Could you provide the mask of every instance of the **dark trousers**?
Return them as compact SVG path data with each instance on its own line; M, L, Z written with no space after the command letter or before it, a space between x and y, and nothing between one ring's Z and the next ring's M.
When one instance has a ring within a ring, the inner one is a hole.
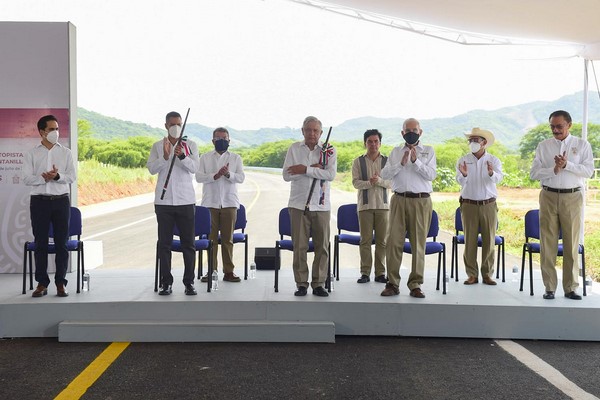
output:
M47 271L48 263L48 248L50 224L52 224L55 249L55 262L56 266L55 281L56 284L62 283L65 287L67 283L66 276L68 265L68 259L67 242L69 235L70 207L70 201L68 196L53 199L36 196L31 196L30 207L31 222L36 248L34 253L35 263L35 279L42 286L49 287L50 281Z
M173 277L171 273L171 247L173 240L174 226L178 228L184 262L184 269L183 284L193 284L195 275L195 204L175 206L165 205L155 205L155 209L158 225L158 253L160 264L160 285L172 285L173 281Z

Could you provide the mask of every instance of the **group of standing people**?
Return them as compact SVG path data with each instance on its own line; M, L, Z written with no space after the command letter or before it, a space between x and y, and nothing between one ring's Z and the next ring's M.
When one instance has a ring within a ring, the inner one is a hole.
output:
M405 143L394 148L388 158L380 153L382 135L376 128L364 132L365 153L354 160L352 167L352 182L357 191L357 207L360 230L360 285L369 282L372 268L375 282L386 284L381 296L399 295L400 271L406 237L412 248L411 271L407 281L410 297L425 298L423 290L425 247L433 210L431 196L432 182L436 177L436 157L433 147L421 143L423 131L418 120L411 118L404 121L401 133ZM211 211L211 230L209 239L221 243L224 281L239 282L233 262L233 235L239 203L237 187L245 178L241 157L229 151L229 131L221 127L213 131L214 150L199 156L197 145L182 135L182 118L178 112L166 114L165 127L169 135L153 144L147 164L150 174L158 174L154 203L158 227L158 256L160 264L160 295L172 294L171 246L175 225L179 233L184 262L185 295L195 295L195 211L196 197L193 180L203 184L201 204ZM556 262L559 238L563 241L563 290L567 299L581 300L577 293L579 268L578 255L582 222L584 180L593 174L593 155L590 143L569 133L573 121L567 111L558 110L548 117L553 137L539 143L531 169L530 178L540 181L541 270L545 288L544 299L554 299L557 285ZM287 152L282 171L284 180L290 183L289 211L293 244L293 269L296 286L295 296L305 296L310 286L314 295L324 297L329 295L325 288L328 272L331 203L330 186L336 175L337 155L334 146L320 141L323 132L321 120L309 115L302 124L303 140L292 144ZM38 284L32 297L46 296L50 281L47 273L48 233L52 223L56 255L56 283L58 296L66 297L67 245L70 209L69 186L77 179L71 151L58 143L58 121L52 114L41 118L37 125L42 141L24 157L24 183L32 187L30 209L35 244L36 280ZM494 285L494 243L498 222L497 185L503 178L501 161L486 150L496 141L492 132L474 127L466 136L471 151L456 162L456 180L462 186L459 201L465 236L464 262L467 275L464 285L478 284L480 274L483 284ZM306 257L311 244L315 253L310 274ZM481 265L477 263L478 239L482 248ZM216 272L217 246L213 246L212 258ZM371 255L373 241L375 245L375 258Z
M423 131L418 120L411 118L404 121L401 133L405 143L394 148L388 158L380 153L382 134L376 129L367 130L363 136L366 153L356 158L352 166L352 182L357 191L357 206L360 234L360 285L369 282L374 268L374 281L385 284L381 296L399 295L400 271L406 237L412 249L411 271L407 280L409 295L416 298L426 298L421 286L424 280L425 248L433 210L431 198L432 182L436 177L436 156L433 148L421 142ZM577 293L579 268L578 252L582 222L584 180L593 175L593 153L588 142L569 133L572 121L568 112L559 109L548 117L553 137L542 141L537 147L530 175L532 179L541 181L542 189L540 193L541 259L542 278L546 289L543 299L554 299L557 284L556 263L559 239L563 240L563 288L566 299L581 300ZM316 117L305 118L302 129L304 141L293 144L287 153L283 168L283 180L291 182L289 206L294 246L293 267L297 296L305 296L310 284L314 295L325 297L329 294L324 288L328 273L327 260L329 255L330 183L335 177L337 161L335 149L319 143L323 125ZM497 184L503 180L502 161L487 151L496 139L491 131L474 127L466 136L470 152L456 162L456 179L461 187L459 203L465 238L464 264L467 275L464 285L478 284L480 275L482 283L493 286L495 236L498 224ZM315 254L310 282L306 254L312 236ZM316 193L309 190L312 181L320 181L320 191ZM481 264L477 258L479 241L482 249ZM373 242L375 246L374 258L372 252Z
M152 147L147 164L149 172L153 175L158 174L154 203L158 226L158 253L160 269L160 286L159 295L170 295L172 291L173 277L171 273L171 249L174 227L178 228L184 263L184 272L183 281L186 295L197 295L194 285L196 259L195 240L195 211L196 197L193 180L203 184L201 205L209 209L211 217L211 229L209 237L215 244L212 250L213 270L217 272L217 244L220 239L224 275L223 280L231 282L240 282L240 278L234 273L233 254L233 233L240 204L236 185L243 182L245 178L242 161L239 155L228 151L230 141L228 129L220 127L213 131L213 140L214 150L199 156L196 144L182 135L182 118L178 112L171 112L166 115L165 127L169 135L155 143ZM205 276L200 279L205 282L211 277ZM169 180L166 186L167 175Z

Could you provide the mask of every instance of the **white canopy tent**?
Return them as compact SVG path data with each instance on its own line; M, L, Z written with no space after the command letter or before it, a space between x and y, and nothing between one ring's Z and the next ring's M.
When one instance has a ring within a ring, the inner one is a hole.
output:
M328 11L448 41L463 45L551 45L563 48L568 47L572 56L580 56L584 61L584 99L582 137L587 138L588 106L588 66L590 61L600 59L600 30L598 26L598 17L600 13L600 0L402 0L290 0L295 2L312 6Z

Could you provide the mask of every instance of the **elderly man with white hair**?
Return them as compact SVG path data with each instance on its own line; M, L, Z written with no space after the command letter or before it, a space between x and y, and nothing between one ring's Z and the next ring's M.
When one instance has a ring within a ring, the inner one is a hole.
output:
M468 141L470 152L458 160L456 167L456 180L461 186L460 209L465 237L465 249L463 258L468 279L464 281L465 286L479 283L479 269L477 261L478 237L481 234L482 246L481 275L483 284L496 285L496 282L492 279L494 270L494 247L497 224L497 190L496 185L503 179L502 165L499 159L486 151L495 141L493 133L479 128L473 128L471 132L465 135Z

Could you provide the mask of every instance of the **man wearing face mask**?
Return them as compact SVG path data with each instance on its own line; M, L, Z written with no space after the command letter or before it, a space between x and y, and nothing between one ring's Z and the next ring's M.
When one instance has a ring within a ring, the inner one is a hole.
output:
M59 127L58 120L52 115L47 115L39 119L37 125L38 131L42 139L41 143L25 154L23 172L25 184L32 187L30 205L31 222L36 248L34 253L35 261L35 278L38 284L32 296L39 297L46 295L50 280L47 272L48 256L49 228L51 223L54 233L53 238L56 250L55 259L56 269L55 282L58 297L68 297L66 274L68 266L68 256L67 245L70 215L69 185L76 181L76 172L71 151L67 148L58 143L59 133Z
M193 181L193 177L199 166L197 146L194 142L184 137L179 145L177 144L182 128L182 119L180 114L174 111L167 113L165 127L169 135L153 144L146 167L152 175L158 174L158 178L155 193L155 210L158 226L158 253L160 264L160 288L159 295L170 295L172 291L173 277L171 273L171 248L175 224L179 231L184 262L184 272L183 281L186 295L197 295L193 284L195 275L195 207L196 197ZM164 197L161 199L164 186L173 157L175 159Z
M381 177L386 180L390 180L393 193L390 204L388 239L386 250L388 284L381 294L383 296L393 296L399 294L400 275L399 271L402 260L404 243L408 231L408 236L412 249L412 265L407 284L410 291L410 296L424 299L425 295L421 289L423 283L425 260L425 245L432 214L432 204L430 194L432 190L432 182L436 176L436 158L433 147L421 144L420 139L423 132L418 121L412 117L404 121L402 134L406 144L394 148L390 154L388 161L381 172Z
M473 128L470 134L465 134L468 140L471 153L466 155L459 159L456 165L456 179L462 188L459 203L465 238L464 262L468 280L463 281L465 285L471 285L479 282L479 270L477 262L478 236L481 234L482 248L481 274L483 283L489 285L496 285L496 282L492 279L494 270L494 247L497 223L497 190L496 185L503 179L502 166L500 160L486 151L495 141L492 132L478 128Z
M237 217L237 209L241 207L236 186L244 182L245 176L241 157L237 154L228 151L230 140L228 130L222 127L214 129L212 141L216 150L201 155L199 168L196 174L196 181L203 184L201 205L209 208L211 215L211 226L210 239L216 244L221 232L221 250L224 276L222 280L230 282L238 282L242 280L234 273L233 252L233 233ZM214 245L212 256L214 261L213 270L217 272L217 245ZM201 282L206 282L209 276L203 276Z

